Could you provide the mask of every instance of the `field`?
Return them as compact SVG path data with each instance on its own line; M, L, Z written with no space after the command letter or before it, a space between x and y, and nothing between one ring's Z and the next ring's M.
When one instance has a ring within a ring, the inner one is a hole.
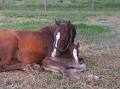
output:
M15 0L6 0L7 3L10 3L10 5L6 4L1 7L0 16L0 29L31 30L39 29L48 25L49 25L53 24L55 19L59 20L63 19L65 20L69 20L73 23L74 23L76 27L77 35L75 39L75 42L79 42L81 44L80 51L80 55L83 59L84 57L85 62L87 65L87 71L80 73L80 79L78 82L74 83L70 81L67 77L60 75L56 75L55 73L41 72L35 71L29 74L19 71L0 73L0 89L120 89L120 35L120 1L118 0L114 0L114 3L112 2L113 0L99 0L101 1L96 0L96 7L94 11L90 9L88 4L85 4L89 1L87 0L81 1L77 0L73 3L72 4L67 2L68 1L73 1L75 0L66 0L66 1L65 5L63 3L59 5L58 2L56 1L60 1L61 0L57 0L53 3L52 4L53 0L51 0L49 10L48 11L44 11L42 7L43 5L43 1L41 0L39 4L37 6L38 0L32 1L34 0L26 0L26 2L21 2L20 8L17 4ZM100 77L97 81L89 77L90 75L94 75ZM70 4L70 8L66 5ZM60 6L64 6L66 7L62 7ZM58 8L57 3L59 6Z

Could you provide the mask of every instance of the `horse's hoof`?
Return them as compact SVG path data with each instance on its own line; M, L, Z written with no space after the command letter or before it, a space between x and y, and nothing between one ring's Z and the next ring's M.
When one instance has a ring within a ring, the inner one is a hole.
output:
M78 82L80 78L78 76L74 75L73 75L69 77L72 82Z
M23 70L24 72L29 73L33 72L34 70L32 66L30 65L28 65L24 67Z
M68 73L69 79L74 82L77 82L80 78L78 74L76 72L78 71L75 69L70 69L66 71L68 71Z
M39 72L43 70L42 69L40 65L38 64L34 64L33 67L33 69L39 71Z
M87 71L86 70L86 64L82 63L84 64L79 64L75 65L75 68L79 70L81 72Z

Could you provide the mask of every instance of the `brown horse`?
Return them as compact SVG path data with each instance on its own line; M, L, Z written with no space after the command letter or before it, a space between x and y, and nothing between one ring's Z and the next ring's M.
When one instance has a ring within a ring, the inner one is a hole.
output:
M80 78L78 76L73 73L78 70L80 72L87 70L86 69L86 65L84 63L80 63L78 53L79 55L79 48L78 50L79 46L79 43L76 44L73 44L70 48L71 56L72 54L71 60L72 58L72 63L70 64L68 64L63 61L61 61L61 59L66 60L68 60L66 58L52 57L46 57L42 62L42 68L46 71L55 72L62 73L62 74L67 76L71 79L69 80L76 81Z
M2 31L0 33L0 60L1 58L0 67L0 71L8 71L20 69L20 70L26 67L26 65L30 65L31 66L35 64L39 64L41 65L42 60L47 56L57 57L61 55L63 54L61 53L66 53L74 41L74 40L76 33L74 25L69 21L56 21L56 22L54 25L43 28L39 30L33 31L8 31L10 30Z

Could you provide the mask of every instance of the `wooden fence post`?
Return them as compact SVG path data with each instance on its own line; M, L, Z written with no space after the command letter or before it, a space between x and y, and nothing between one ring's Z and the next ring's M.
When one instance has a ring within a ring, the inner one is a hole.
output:
M91 9L94 10L95 10L95 0L90 0Z
M49 0L45 0L44 6L45 12L47 9L47 1Z
M2 0L2 3L5 3L5 0Z

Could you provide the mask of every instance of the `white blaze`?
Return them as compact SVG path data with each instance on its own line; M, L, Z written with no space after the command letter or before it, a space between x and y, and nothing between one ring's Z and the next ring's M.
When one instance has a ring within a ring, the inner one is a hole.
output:
M79 63L77 52L77 49L73 49L73 55L76 62L77 63Z
M54 57L55 57L56 53L56 48L54 48L54 49L51 56Z
M58 32L56 36L56 40L55 47L57 47L58 40L60 39L60 32Z
M53 51L51 56L54 57L55 57L57 49L56 50L58 41L60 38L60 32L58 32L56 36L55 47Z

